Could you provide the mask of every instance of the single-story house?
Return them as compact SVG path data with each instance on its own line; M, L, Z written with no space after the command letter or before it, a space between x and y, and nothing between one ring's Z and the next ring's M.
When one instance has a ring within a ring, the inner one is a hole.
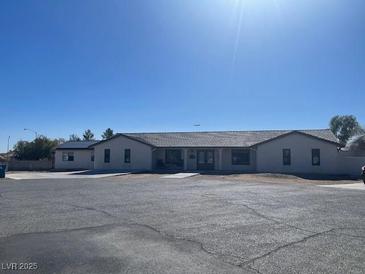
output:
M213 171L262 172L293 173L329 174L346 174L342 167L342 156L340 150L341 145L329 129L320 129L318 130L278 130L244 131L189 132L134 133L119 133L107 140L88 142L66 143L57 148L56 152L55 167L66 169L87 168L137 171L144 170L170 170Z
M70 141L59 145L56 149L54 155L54 165L55 169L62 170L73 170L94 169L94 150L91 146L99 142L100 141Z

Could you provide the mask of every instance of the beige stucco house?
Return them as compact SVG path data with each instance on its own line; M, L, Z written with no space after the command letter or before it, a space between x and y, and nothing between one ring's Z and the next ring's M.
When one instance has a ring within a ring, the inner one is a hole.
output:
M94 149L90 147L99 141L74 141L61 144L56 148L54 156L54 163L55 169L62 170L85 170L94 169Z
M329 129L321 129L319 130L280 130L244 131L194 132L138 133L120 133L107 140L91 143L81 142L77 145L68 143L64 144L56 150L55 167L61 169L87 169L139 171L164 170L217 171L259 172L294 173L325 174L346 174L344 158L340 150L341 145ZM73 154L72 162L68 160L67 152Z

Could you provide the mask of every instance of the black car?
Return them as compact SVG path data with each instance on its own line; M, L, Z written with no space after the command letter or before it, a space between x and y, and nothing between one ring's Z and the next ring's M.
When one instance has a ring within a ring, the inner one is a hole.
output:
M365 166L362 167L362 172L361 176L363 180L363 181L365 185Z

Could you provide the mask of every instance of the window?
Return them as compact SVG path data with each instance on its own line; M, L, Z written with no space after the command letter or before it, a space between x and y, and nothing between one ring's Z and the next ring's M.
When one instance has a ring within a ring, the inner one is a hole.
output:
M62 154L62 160L64 161L68 161L68 153L64 152Z
M126 163L130 163L131 161L131 150L129 149L125 149L124 152L124 162Z
M291 150L289 149L283 149L283 165L291 165Z
M198 164L204 164L205 162L205 152L206 151L202 150L198 152Z
M104 152L104 163L110 163L110 149L105 149Z
M182 154L181 150L179 149L167 149L165 153L165 162L166 164L179 166L183 165Z
M74 161L74 152L63 152L62 157L63 161Z
M250 150L246 149L233 149L232 152L232 165L250 165Z
M312 149L312 165L315 166L319 166L320 164L320 149Z
M91 155L91 161L94 162L95 157L94 156L94 152L92 150Z

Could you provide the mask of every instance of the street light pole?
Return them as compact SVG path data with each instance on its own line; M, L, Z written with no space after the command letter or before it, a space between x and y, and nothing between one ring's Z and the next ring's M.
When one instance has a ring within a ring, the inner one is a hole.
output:
M10 140L10 136L8 136L7 149L7 154L9 151L9 146Z
M34 133L35 133L35 139L39 138L38 137L38 133L34 130L26 128L23 129L26 131L30 131Z

